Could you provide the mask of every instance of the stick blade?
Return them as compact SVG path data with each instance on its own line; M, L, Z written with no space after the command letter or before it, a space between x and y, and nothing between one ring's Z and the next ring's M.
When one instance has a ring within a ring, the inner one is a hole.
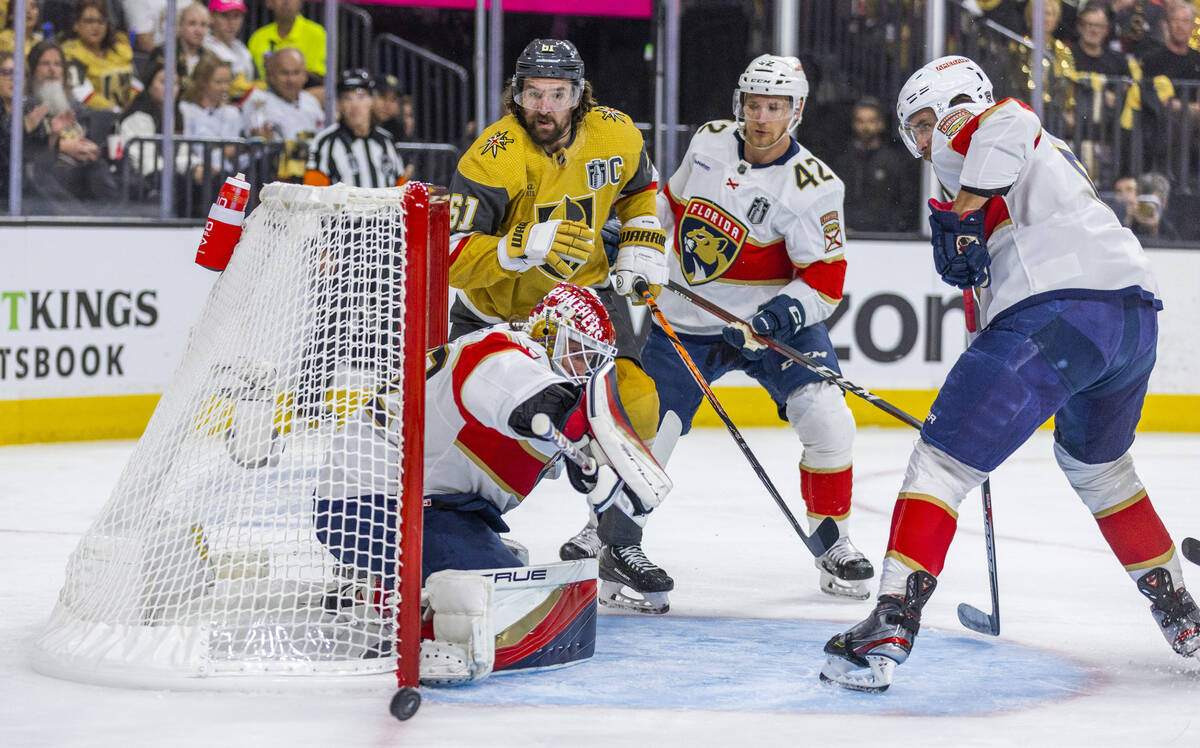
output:
M960 603L957 609L958 619L963 626L978 633L999 636L999 621L991 615L965 603Z
M835 521L830 517L826 517L818 526L813 534L805 539L805 543L815 557L819 557L825 554L839 538L839 532Z
M1187 537L1182 541L1181 550L1185 558L1195 564L1200 565L1200 540L1191 537Z

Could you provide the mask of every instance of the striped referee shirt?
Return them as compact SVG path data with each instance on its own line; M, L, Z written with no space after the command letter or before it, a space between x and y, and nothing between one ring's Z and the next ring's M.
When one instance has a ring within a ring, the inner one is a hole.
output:
M404 165L397 152L391 135L381 128L375 128L365 137L355 136L351 130L339 123L323 130L317 134L311 153L305 184L331 184L341 182L352 186L369 187L394 187L403 174Z

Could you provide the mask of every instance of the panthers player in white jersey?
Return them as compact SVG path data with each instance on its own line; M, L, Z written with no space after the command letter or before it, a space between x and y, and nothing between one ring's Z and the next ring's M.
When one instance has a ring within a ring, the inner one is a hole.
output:
M838 369L838 363L824 323L841 301L846 264L843 207L844 185L832 171L791 135L800 123L809 87L799 59L764 54L751 62L740 77L733 99L734 121L722 120L706 123L693 138L682 163L659 196L659 218L673 243L668 249L670 278L749 322L754 332L779 339ZM831 594L866 600L873 566L849 539L854 421L840 389L756 342L744 327L724 327L719 320L672 293L661 296L659 304L709 382L737 369L756 379L772 397L782 418L790 423L803 444L799 483L813 529L827 516L836 520L841 538L817 562L820 589ZM642 351L643 365L658 389L661 416L673 410L681 419L685 434L703 397L665 333L655 324Z
M1034 111L1013 98L994 103L989 77L968 57L948 56L932 61L912 75L900 92L897 110L902 135L912 154L928 161L953 201L930 201L934 265L944 280L977 298L983 329L953 366L925 422L901 486L881 574L878 606L867 619L827 642L822 679L856 690L880 691L890 686L895 666L907 660L919 629L921 610L934 590L956 527L957 509L963 499L1052 415L1055 420L1054 456L1070 484L1091 512L1112 551L1150 603L1154 620L1173 650L1186 657L1200 651L1200 611L1185 588L1176 548L1154 509L1129 454L1156 355L1158 288L1138 241L1100 200L1084 169L1064 142L1043 130Z

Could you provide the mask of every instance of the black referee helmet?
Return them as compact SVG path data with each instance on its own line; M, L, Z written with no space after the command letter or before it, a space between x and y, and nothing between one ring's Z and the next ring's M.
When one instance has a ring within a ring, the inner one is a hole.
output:
M576 48L570 41L551 39L536 39L528 44L516 61L516 67L512 82L513 88L520 90L522 80L526 78L542 78L561 79L582 82L584 77L584 64Z
M362 90L372 94L376 87L376 82L373 76L369 72L364 69L356 69L346 70L342 72L337 85L337 92L339 95L356 90Z

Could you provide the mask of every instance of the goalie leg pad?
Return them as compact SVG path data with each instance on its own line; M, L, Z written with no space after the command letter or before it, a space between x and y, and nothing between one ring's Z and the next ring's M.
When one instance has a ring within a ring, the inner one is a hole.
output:
M426 581L425 588L432 617L434 640L421 642L420 681L426 685L450 685L484 678L492 672L495 656L491 619L492 614L493 586L491 579L478 573L445 569L430 575Z
M539 669L557 667L589 658L594 654L597 604L597 563L595 559L582 559L546 565L493 570L481 573L492 579L495 589L493 600L492 627L495 639L495 671Z

